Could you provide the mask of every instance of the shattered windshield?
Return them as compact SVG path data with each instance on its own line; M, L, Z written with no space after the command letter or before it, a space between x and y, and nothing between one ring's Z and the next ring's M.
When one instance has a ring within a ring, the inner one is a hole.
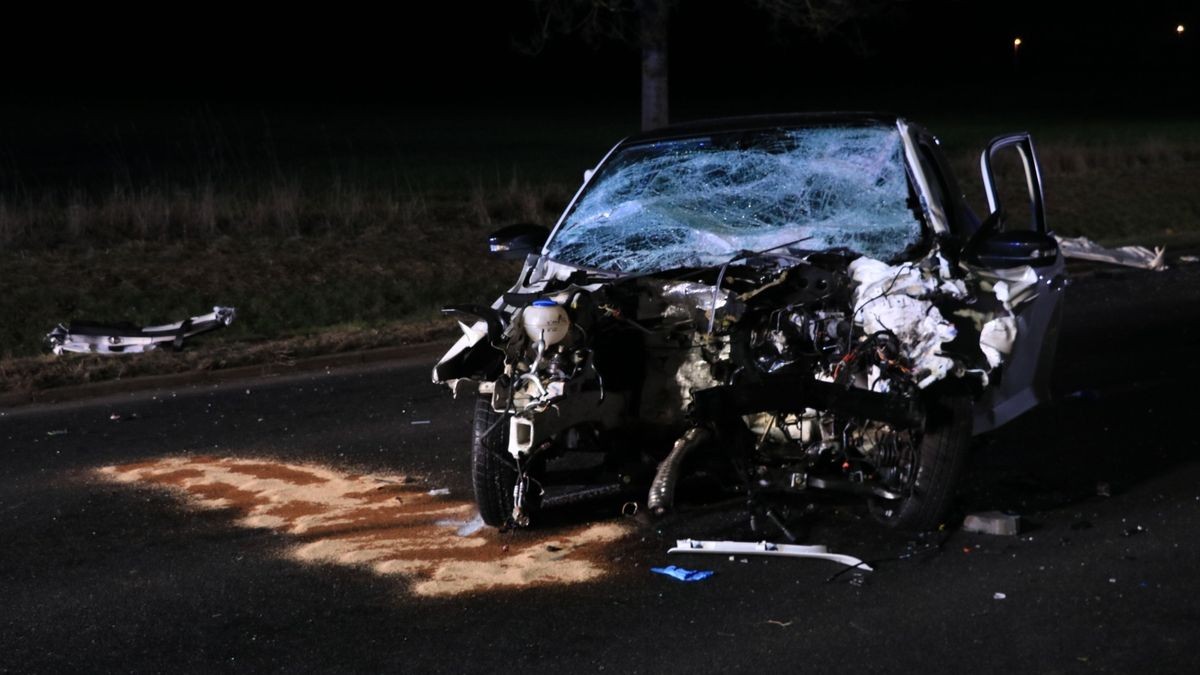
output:
M909 204L909 188L899 131L894 126L871 126L774 129L732 132L640 144L621 149L607 160L546 247L549 258L577 266L632 273L722 264L741 252L771 249L807 237L806 241L786 248L793 251L844 247L873 258L891 261L922 240L922 225Z

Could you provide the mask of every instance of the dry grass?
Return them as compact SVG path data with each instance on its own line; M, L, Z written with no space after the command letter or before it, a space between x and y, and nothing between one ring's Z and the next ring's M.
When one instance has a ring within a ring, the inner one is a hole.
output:
M225 340L275 340L347 324L368 328L431 317L442 304L492 297L510 284L518 265L485 257L486 236L497 224L521 220L550 223L570 193L565 187L529 185L511 180L501 185L475 188L470 195L400 194L341 185L323 194L290 189L286 183L251 196L210 190L105 194L91 199L69 193L61 204L31 201L18 209L9 204L1 212L9 245L0 248L0 358L10 359L43 353L42 338L55 324L73 319L150 323L174 320L206 311L217 304L238 306L240 319L219 338Z
M223 236L246 237L292 237L328 234L355 236L371 230L404 230L431 225L452 226L461 221L483 226L519 220L547 223L554 220L571 193L570 185L532 184L514 176L503 183L487 185L478 180L467 194L424 192L392 187L350 185L339 178L320 189L305 189L299 180L281 179L253 188L222 187L211 182L193 186L167 185L137 189L123 188L92 194L78 190L0 197L0 250L36 250L65 246L99 246L132 241L203 241Z
M1089 143L1070 141L1038 143L1038 150L1045 189L1049 225L1058 233L1070 236L1085 235L1097 240L1116 244L1137 241L1148 244L1200 238L1200 195L1193 186L1200 184L1200 142L1146 137L1135 141ZM973 207L980 213L986 212L978 165L978 151L951 156L951 162ZM1011 171L999 177L1016 183Z

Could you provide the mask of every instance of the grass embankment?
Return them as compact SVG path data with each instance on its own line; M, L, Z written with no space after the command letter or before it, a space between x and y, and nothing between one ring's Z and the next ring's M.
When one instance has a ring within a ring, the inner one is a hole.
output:
M439 201L423 198L416 204L395 202L378 193L364 200L353 221L332 222L327 201L297 199L285 206L297 219L276 235L268 233L279 223L253 221L254 213L271 213L263 203L251 198L226 200L216 222L247 222L247 234L202 235L135 237L120 241L10 249L0 252L0 346L0 391L22 391L126 376L288 361L306 356L418 342L454 334L453 322L439 317L438 307L452 301L473 302L493 297L509 285L520 265L492 260L483 255L487 235L499 223L521 220L546 221L568 196L549 188L513 185ZM239 315L231 327L195 339L181 354L162 352L133 357L46 356L42 339L50 328L73 317L146 323L178 319L207 311L216 304L237 306ZM103 222L117 209L100 201L82 212L83 227L109 232L134 221ZM195 230L200 225L185 220L191 195L176 193L174 228Z
M445 302L489 300L512 281L517 265L488 260L483 253L486 234L499 225L519 221L551 223L574 189L575 173L556 181L493 180L441 190L335 180L316 186L277 173L253 187L222 185L207 180L141 189L49 191L0 202L0 391L23 391L133 375L288 361L310 355L394 345L452 335L454 326L435 311ZM1053 129L1038 137L1051 226L1062 235L1084 235L1109 243L1167 244L1200 240L1200 132L1190 127L1161 138L1150 128L1073 136ZM236 305L240 316L231 328L197 339L186 351L131 357L53 357L44 355L43 335L57 323L76 318L146 322L173 320L207 311L215 304ZM950 134L942 136L972 204L982 211L976 152L991 130L952 128ZM562 163L589 166L597 157L581 155Z

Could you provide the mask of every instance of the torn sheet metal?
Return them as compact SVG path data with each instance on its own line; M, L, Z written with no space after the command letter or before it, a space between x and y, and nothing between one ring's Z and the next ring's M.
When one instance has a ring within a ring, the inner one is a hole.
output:
M698 326L724 325L737 321L745 311L745 304L728 291L707 284L688 282L670 282L662 285L660 291L651 280L647 289L652 293L652 301L644 311L652 312L651 308L659 304L663 305L662 310L656 313L669 320L690 318ZM639 319L646 318L639 314Z
M713 541L686 539L677 540L677 546L669 549L668 554L682 553L740 555L755 555L802 558L828 560L867 571L873 571L871 567L859 559L848 555L832 553L823 545L796 545L776 544L764 541L759 542Z
M990 292L1003 304L1004 308L1012 312L1029 301L1037 297L1039 277L1037 271L1029 266L1023 266L1011 268L987 268L970 266L969 270L973 276L979 278L979 285L982 290Z
M142 353L168 345L177 350L182 348L184 340L231 324L237 314L234 307L216 306L211 313L191 317L182 321L169 324L141 327L128 323L109 324L85 321L73 321L68 326L58 325L45 337L53 353L60 355L67 352L76 353L115 354Z
M1063 257L1109 263L1157 271L1166 269L1164 247L1147 248L1142 246L1127 246L1116 248L1106 248L1083 236L1071 238L1067 237L1056 237Z

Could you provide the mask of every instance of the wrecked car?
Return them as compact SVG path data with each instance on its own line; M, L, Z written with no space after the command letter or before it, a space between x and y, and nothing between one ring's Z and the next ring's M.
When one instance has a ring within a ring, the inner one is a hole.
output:
M837 492L864 501L873 517L887 526L909 529L935 528L949 507L972 435L995 429L1046 399L1065 279L1063 259L1045 219L1040 173L1032 139L1024 132L997 137L983 150L981 166L990 214L981 222L969 208L933 135L905 119L875 113L737 118L672 126L622 140L593 168L553 229L527 224L508 226L490 237L492 254L525 261L515 286L490 305L454 305L443 310L458 317L464 334L434 367L433 380L475 400L471 459L476 500L483 520L492 526L528 526L548 501L642 491L636 503L657 515L671 511L679 481L745 496L753 527L786 527L788 504ZM1010 153L1024 171L1020 196L1028 199L1029 228L1007 227L992 162Z

